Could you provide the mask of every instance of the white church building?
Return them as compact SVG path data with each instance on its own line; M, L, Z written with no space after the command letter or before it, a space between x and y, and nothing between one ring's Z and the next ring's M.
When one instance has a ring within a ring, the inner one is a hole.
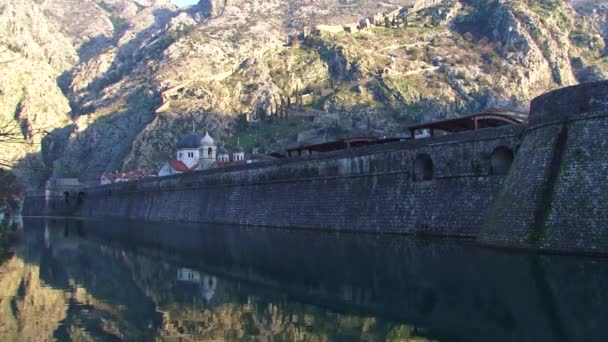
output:
M183 136L176 146L176 159L172 159L166 162L160 169L158 173L158 177L173 175L191 171L208 169L220 166L225 166L229 164L245 163L245 156L243 151L238 145L233 154L233 159L231 162L228 153L223 151L219 154L214 140L207 131L203 137L197 133L193 132Z

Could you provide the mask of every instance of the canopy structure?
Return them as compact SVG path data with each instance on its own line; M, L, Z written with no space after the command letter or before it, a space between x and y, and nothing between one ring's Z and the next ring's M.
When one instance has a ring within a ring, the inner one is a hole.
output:
M326 152L349 149L351 148L369 145L385 143L400 140L397 138L389 138L381 139L373 137L354 137L351 138L317 144L300 146L294 147L287 149L287 152L290 157Z
M438 130L449 133L454 133L471 130L475 130L484 128L495 127L512 124L513 125L519 125L527 122L527 113L509 109L499 108L491 108L484 111L467 116L422 124L408 127L412 139L416 137L416 132L422 130L427 130L430 136L434 136Z

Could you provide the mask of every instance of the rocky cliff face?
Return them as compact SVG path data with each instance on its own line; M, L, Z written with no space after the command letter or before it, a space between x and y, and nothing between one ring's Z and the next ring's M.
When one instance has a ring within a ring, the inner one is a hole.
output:
M369 16L373 25L375 12L388 12L416 1L321 1L201 0L198 5L177 10L166 1L34 1L19 0L2 6L1 15L0 115L23 128L24 143L10 149L9 164L15 162L25 176L78 176L84 180L94 180L104 171L135 168L154 169L172 153L178 137L194 125L199 130L208 130L224 145L234 144L237 136L246 148L280 149L301 131L382 134L401 131L410 123L461 114L494 106L525 107L531 98L552 88L605 78L607 67L601 12L593 6L574 3L580 13L566 2L554 0L529 0L517 2L481 0L430 2L410 11L405 20L390 16L365 31L346 32L341 28ZM321 24L322 30L285 47L287 36ZM245 125L241 115L251 112L274 116L274 121ZM36 134L42 129L50 134Z

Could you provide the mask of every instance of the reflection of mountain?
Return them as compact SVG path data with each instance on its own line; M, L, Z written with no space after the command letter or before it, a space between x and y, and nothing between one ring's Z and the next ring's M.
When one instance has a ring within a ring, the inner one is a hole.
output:
M10 305L2 301L0 323L7 321L8 331L0 333L1 340L11 336L27 339L36 336L76 338L82 336L103 339L150 339L154 336L211 339L254 337L290 340L347 338L380 340L421 335L442 340L526 341L549 340L604 340L606 332L601 329L608 322L603 310L608 301L605 280L608 273L608 263L602 260L512 255L446 242L387 237L319 234L302 232L253 230L229 227L221 228L172 224L171 229L163 225L86 221L52 221L46 231L39 221L26 221L26 234L16 256L2 267L6 270L0 281L3 298L13 298ZM95 241L92 236L101 236L106 242Z
M58 227L59 222L51 222L51 226L43 230L28 224L22 245L18 247L17 257L10 261L15 267L11 267L12 275L21 278L20 290L16 292L8 290L7 296L15 296L12 312L3 313L3 317L14 316L18 324L14 331L19 337L38 336L38 331L35 323L32 327L23 326L24 322L44 321L51 318L46 312L49 306L60 312L50 321L46 339L57 338L61 339L92 336L107 340L119 340L126 336L139 339L150 338L155 332L147 329L159 323L160 315L154 311L154 305L136 285L132 279L131 271L120 259L107 254L107 248L82 239L82 226L65 224ZM33 307L27 310L20 307L28 308L33 298L40 296L47 297L46 293L53 294L55 301L51 304Z

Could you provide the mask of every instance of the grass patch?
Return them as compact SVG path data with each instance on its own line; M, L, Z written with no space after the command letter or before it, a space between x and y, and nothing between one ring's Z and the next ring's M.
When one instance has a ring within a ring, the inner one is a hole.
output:
M236 146L238 144L248 152L253 148L268 147L268 150L260 152L270 152L270 150L282 149L287 144L296 141L298 133L313 127L309 116L294 112L290 112L287 118L281 118L275 117L255 123L249 123L244 127L238 129L228 142L227 146Z

